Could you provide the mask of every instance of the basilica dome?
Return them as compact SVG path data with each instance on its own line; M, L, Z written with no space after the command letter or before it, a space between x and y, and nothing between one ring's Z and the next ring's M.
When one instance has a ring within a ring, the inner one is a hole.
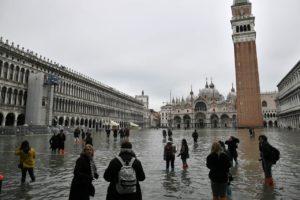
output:
M229 92L227 96L227 100L229 100L233 98L236 98L236 92L234 88L233 89L233 84L230 92Z
M211 83L208 87L208 83L206 82L205 88L200 90L199 92L199 96L203 97L204 98L210 99L214 99L218 100L223 98L221 97L223 97L215 87L213 83L211 81Z

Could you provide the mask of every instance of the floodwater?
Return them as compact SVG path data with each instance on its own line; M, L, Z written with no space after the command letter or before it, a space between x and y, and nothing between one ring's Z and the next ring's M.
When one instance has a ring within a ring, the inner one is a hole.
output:
M240 141L238 150L239 156L239 164L232 169L234 179L232 183L232 199L237 200L257 199L261 200L282 199L300 199L300 133L295 131L272 129L256 130L255 138L250 138L247 130L223 129L204 129L198 130L199 135L198 146L193 144L191 135L194 130L173 130L174 143L179 147L182 138L186 138L188 142L190 151L189 168L185 172L181 167L181 160L176 156L174 173L165 171L165 164L163 160L163 146L162 129L147 129L145 130L132 130L130 140L133 144L133 149L142 163L147 178L141 184L143 199L148 200L174 200L178 199L191 200L207 200L212 199L208 170L206 166L206 158L209 153L212 142L218 140L225 140L231 135L238 137ZM0 136L0 173L5 176L2 186L1 200L21 199L32 200L53 200L68 199L75 161L78 157L82 148L81 144L73 144L73 134L68 134L66 142L65 155L59 155L51 154L48 141L51 135L15 136ZM120 139L114 140L112 135L107 139L105 132L93 133L93 139L95 150L95 160L100 178L94 181L96 191L95 197L90 199L105 200L108 183L102 177L105 169L111 160L120 151ZM279 149L281 153L281 158L273 168L273 177L275 181L274 190L263 185L263 174L259 160L258 139L259 134L268 135L270 143ZM26 184L20 185L21 173L17 167L19 158L14 155L14 151L24 138L28 140L37 153L35 173L37 182L30 183L28 174Z

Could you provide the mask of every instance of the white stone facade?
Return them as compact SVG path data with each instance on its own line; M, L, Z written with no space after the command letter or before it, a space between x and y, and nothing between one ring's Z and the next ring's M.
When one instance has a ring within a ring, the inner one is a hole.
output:
M173 98L172 102L166 105L161 107L161 127L182 128L202 128L206 127L210 128L227 127L236 127L236 93L233 87L227 96L226 100L218 91L212 82L209 86L207 82L206 83L205 88L200 90L198 95L194 95L193 91L191 91L187 98Z
M29 50L25 50L18 45L10 44L8 41L4 42L1 36L0 41L0 126L15 126L27 124L30 125L58 125L67 127L82 126L90 128L102 128L108 125L111 120L117 122L121 127L128 126L130 122L141 125L143 122L143 103L128 95L114 89L82 74L58 64Z
M297 63L287 74L279 83L277 86L278 88L278 99L277 97L278 105L278 123L279 127L286 128L290 128L299 129L300 127L300 61L297 62Z
M149 108L149 96L144 94L144 92L143 90L141 95L136 95L135 98L136 99L143 103L143 108L144 106L143 113L143 122L142 126L147 128L151 126L150 123L151 120L150 117L151 114Z
M262 110L264 123L264 127L276 127L278 126L277 115L277 110L276 99L278 95L279 94L275 91L273 92L267 92L261 93Z

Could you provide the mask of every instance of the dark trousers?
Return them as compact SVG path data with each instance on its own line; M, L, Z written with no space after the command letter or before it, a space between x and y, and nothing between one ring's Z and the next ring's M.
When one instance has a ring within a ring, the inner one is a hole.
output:
M197 143L197 139L199 138L192 138L194 139L194 143Z
M22 171L22 175L21 182L24 183L26 179L26 176L27 170L29 174L32 182L36 181L35 180L34 172L33 168L23 168L21 169Z
M171 164L171 168L174 169L174 164L175 156L169 156L171 157L167 156L166 159L166 169L169 169L170 162Z
M265 178L271 178L272 176L272 163L263 159L262 162L262 166L265 176Z

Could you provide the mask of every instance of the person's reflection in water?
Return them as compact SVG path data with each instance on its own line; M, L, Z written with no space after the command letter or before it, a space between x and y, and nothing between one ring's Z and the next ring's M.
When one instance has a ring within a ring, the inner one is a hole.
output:
M32 197L30 193L32 190L32 186L29 184L21 184L20 189L17 189L15 193L14 192L15 196L15 199L24 199L29 200L33 199L33 195Z
M260 200L272 200L276 199L276 195L277 197L276 193L273 188L271 188L265 185L262 185L262 190L261 195L257 198Z
M184 185L185 186L187 187L190 186L191 182L190 175L189 177L189 172L186 170L182 170L181 173L181 181Z
M172 171L167 173L166 173L163 179L162 180L162 184L168 195L169 196L171 194L175 196L176 196L176 195L172 193L177 192L180 190L180 184L178 180L178 178L175 173L176 172Z

